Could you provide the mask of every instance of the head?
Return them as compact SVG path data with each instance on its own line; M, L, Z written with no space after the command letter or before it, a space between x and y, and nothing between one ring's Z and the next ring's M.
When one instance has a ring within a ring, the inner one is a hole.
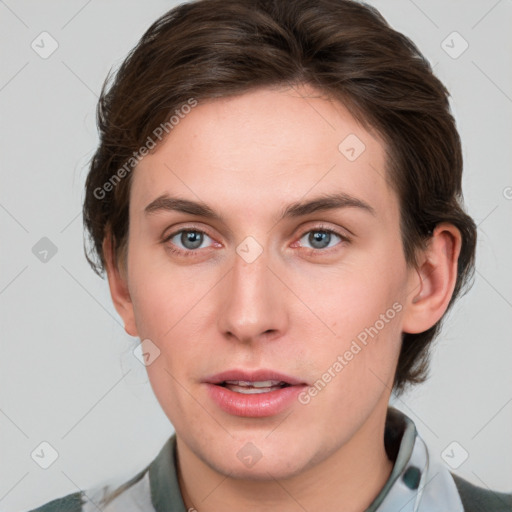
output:
M262 451L283 476L318 461L352 438L372 412L386 403L392 388L398 394L427 377L429 350L447 312L473 272L476 228L462 206L460 141L448 102L448 92L412 42L391 28L374 8L347 0L300 0L292 2L265 0L206 0L180 5L153 23L112 79L106 80L97 109L101 140L87 177L83 216L93 247L87 258L98 274L107 271L113 300L128 333L150 341L161 353L147 369L156 396L177 430L203 459L229 472L222 455L229 446L258 439ZM228 414L209 402L208 378L231 368L272 368L307 383L286 420L278 415L254 419ZM313 435L319 438L305 449L290 441Z

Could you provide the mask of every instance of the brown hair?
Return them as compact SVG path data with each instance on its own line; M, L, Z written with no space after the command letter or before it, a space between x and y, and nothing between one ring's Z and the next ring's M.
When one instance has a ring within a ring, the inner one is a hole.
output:
M124 261L128 235L131 170L137 163L136 152L154 136L156 128L168 122L169 115L192 100L197 101L240 94L255 88L307 84L342 102L362 125L377 132L385 142L387 154L387 177L398 195L401 211L401 229L404 252L408 264L415 265L416 249L424 247L435 226L441 222L453 223L462 233L462 246L458 262L458 277L449 308L473 275L477 226L462 208L462 156L460 139L450 110L447 89L434 75L428 62L408 38L391 28L375 8L350 0L200 0L177 6L154 22L125 60L113 78L110 73L103 86L97 112L101 142L90 164L83 210L84 223L92 243L92 251L85 256L98 275L106 268L102 245L105 235L111 234L112 249L118 263ZM440 328L440 322L421 334L404 334L394 384L395 392L402 393L408 384L423 382L427 376L430 345Z

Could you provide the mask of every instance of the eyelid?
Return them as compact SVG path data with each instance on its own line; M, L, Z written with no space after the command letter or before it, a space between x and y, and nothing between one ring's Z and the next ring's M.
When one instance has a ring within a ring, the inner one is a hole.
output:
M353 236L355 236L351 231L346 228L336 227L332 226L321 221L311 221L311 225L309 224L305 227L301 228L301 233L300 238L305 234L311 231L324 231L331 232L336 234L342 238L348 240Z
M196 231L208 235L211 239L215 238L209 233L207 229L202 226L191 224L187 224L186 226L178 228L173 229L169 234L162 235L163 241L167 240L182 232L191 231Z

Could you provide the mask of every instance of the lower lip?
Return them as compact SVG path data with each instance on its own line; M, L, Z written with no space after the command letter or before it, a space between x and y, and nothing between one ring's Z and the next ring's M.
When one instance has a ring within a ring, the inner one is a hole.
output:
M232 391L227 388L215 384L207 383L206 385L210 396L219 407L226 412L232 415L246 417L265 417L275 415L283 411L291 405L296 400L298 395L307 385L294 385L268 392L253 394L245 394Z

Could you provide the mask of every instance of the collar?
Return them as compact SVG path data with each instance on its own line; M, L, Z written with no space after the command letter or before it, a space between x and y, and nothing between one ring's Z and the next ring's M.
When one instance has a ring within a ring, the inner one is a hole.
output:
M464 511L452 477L444 465L430 461L428 449L416 430L414 422L402 412L392 407L388 407L385 430L385 448L391 460L395 459L393 468L389 478L366 512L425 512ZM157 512L187 512L183 500L178 482L176 463L176 434L172 434L157 456L149 466L149 479L152 504Z

